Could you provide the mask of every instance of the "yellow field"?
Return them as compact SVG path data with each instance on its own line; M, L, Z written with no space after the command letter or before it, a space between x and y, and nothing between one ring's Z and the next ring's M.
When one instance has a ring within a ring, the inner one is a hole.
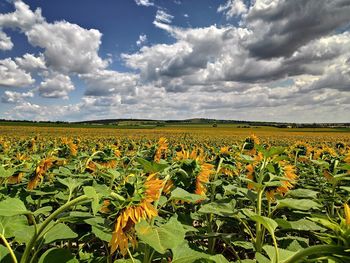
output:
M232 125L223 125L215 128L208 125L183 125L181 126L172 126L160 127L149 129L135 128L131 129L107 128L83 128L59 127L0 126L0 136L5 137L19 138L36 136L48 138L61 137L79 137L83 139L95 138L96 139L112 139L129 137L134 138L157 139L160 137L165 137L171 140L179 140L183 139L190 140L213 141L227 143L241 142L243 139L252 134L256 135L264 142L288 145L296 141L306 141L313 144L331 143L339 142L350 143L350 132L328 128L322 128L314 129L310 128L298 129L284 129L269 127L238 128Z

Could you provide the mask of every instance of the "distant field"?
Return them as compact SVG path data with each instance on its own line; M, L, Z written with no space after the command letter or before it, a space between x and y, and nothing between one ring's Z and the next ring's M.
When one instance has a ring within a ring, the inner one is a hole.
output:
M240 141L252 134L256 134L262 141L273 142L280 142L287 144L291 142L300 140L318 143L325 143L341 141L346 142L350 142L350 129L340 128L280 128L261 126L256 126L248 128L240 128L240 125L232 124L222 124L217 127L207 124L184 124L178 125L172 124L164 126L152 126L148 125L142 126L123 126L101 125L62 124L38 124L30 125L26 123L17 123L14 125L6 124L0 124L0 136L23 137L32 137L38 135L48 137L67 136L65 137L105 138L128 137L156 139L160 137L173 138L184 138L198 140L198 139L210 141L217 140L223 140L228 143L233 142Z

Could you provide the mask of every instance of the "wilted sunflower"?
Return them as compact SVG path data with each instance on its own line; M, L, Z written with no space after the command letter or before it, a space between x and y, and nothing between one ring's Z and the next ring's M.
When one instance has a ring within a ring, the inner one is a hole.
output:
M322 148L316 150L314 155L314 159L316 160L320 159L324 160L328 160L337 156L337 154L335 150L334 149L324 145Z
M302 162L308 160L308 158L311 154L313 149L312 148L310 145L305 142L301 141L297 141L292 147L291 151L293 156L295 156L299 159L297 160Z
M281 194L281 195L285 195L291 188L293 188L297 181L298 176L296 174L295 167L291 165L286 165L282 164L284 176L286 180L282 180L282 185L277 188L277 192Z
M205 162L205 155L203 149L195 149L190 152L183 150L177 152L176 160L181 162L181 167L187 174L186 178L184 178L185 175L179 173L179 177L172 180L174 185L177 186L183 187L190 192L195 193L199 195L205 196L207 191L206 184L210 181L210 176L214 171L214 165Z
M53 166L55 159L54 157L50 157L40 161L40 162L36 168L34 176L31 178L27 186L27 188L31 190L35 188L42 179L46 172Z
M161 137L158 142L157 144L157 148L154 156L154 160L155 162L159 162L161 158L165 158L165 155L168 148L168 143L166 138L162 137Z
M137 243L134 226L143 219L145 220L149 220L156 216L157 216L157 211L151 203L156 200L160 197L160 191L164 185L163 181L157 178L155 174L149 175L144 183L143 188L143 199L136 204L132 203L121 211L118 216L115 224L114 229L111 240L109 244L111 247L111 253L114 253L117 249L122 255L126 255L129 244L129 242L134 249L136 247ZM104 209L103 207L103 212L107 212L109 210L106 206ZM107 207L110 202L106 202Z
M256 149L255 149L257 145L260 145L260 141L258 137L255 135L253 134L251 135L245 139L244 146L243 144L243 149L247 151L247 154L252 155L256 154Z
M148 201L144 200L139 204L135 206L131 206L124 209L119 215L115 224L115 229L114 229L110 243L111 249L111 253L113 253L118 249L122 255L126 255L129 243L130 243L134 249L137 245L137 241L134 228L135 224L141 221L142 219L147 220L151 219L156 216L157 216L157 212L155 208Z
M61 139L62 143L63 144L68 148L69 152L70 155L75 156L77 155L77 150L78 146L71 140L73 139L63 138Z

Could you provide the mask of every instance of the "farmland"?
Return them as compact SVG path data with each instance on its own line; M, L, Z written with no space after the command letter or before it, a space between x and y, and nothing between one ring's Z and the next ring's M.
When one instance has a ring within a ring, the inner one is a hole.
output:
M350 209L348 205L350 188L350 133L348 129L324 128L282 129L271 127L240 127L228 124L215 127L211 125L166 125L162 127L90 127L77 126L65 127L61 125L48 127L3 125L0 130L0 262L126 262L173 262L178 263L201 262L276 262L350 262Z

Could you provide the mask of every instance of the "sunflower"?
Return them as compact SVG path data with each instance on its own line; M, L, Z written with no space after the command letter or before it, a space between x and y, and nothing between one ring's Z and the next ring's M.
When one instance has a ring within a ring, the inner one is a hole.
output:
M252 134L250 136L246 138L242 149L247 150L249 155L253 155L257 152L255 148L256 148L257 145L260 145L260 141L258 137L256 135Z
M316 150L314 155L314 159L316 160L320 159L324 160L328 160L329 158L336 157L337 155L336 151L334 149L327 146L322 146L322 148Z
M155 174L151 174L153 175L149 175L143 185L143 199L136 204L132 203L121 211L118 216L115 224L114 229L111 240L109 244L111 248L111 253L114 253L117 249L123 256L127 253L129 242L134 249L137 244L134 225L143 219L148 221L158 215L156 208L152 204L152 202L158 200L160 196L162 187L164 186L164 181L157 178ZM104 208L102 212L108 212L109 208L110 202L107 201ZM134 178L134 175L130 176Z
M168 143L166 138L162 137L161 137L158 142L157 144L157 148L154 156L154 160L155 162L159 162L162 157L164 158L165 156L165 154L168 148Z
M292 154L297 157L299 161L304 161L308 160L308 158L311 154L313 149L312 148L310 145L305 142L301 141L297 141L292 147Z
M129 243L131 243L132 247L135 248L137 244L137 241L134 228L135 224L141 221L142 219L147 220L151 219L156 216L157 216L157 212L155 208L148 201L144 200L139 204L135 206L131 206L123 210L118 217L114 229L110 243L111 249L111 253L113 253L118 249L123 256L126 256Z
M277 188L277 192L281 194L281 195L285 195L289 190L293 188L297 181L298 176L296 174L295 167L292 165L284 165L283 168L284 176L286 180L282 180L282 185Z
M74 143L71 139L66 138L62 138L62 143L68 147L70 154L70 155L75 156L77 155L77 150L78 146L75 144Z
M210 179L210 175L214 173L214 165L205 162L205 155L203 149L195 149L190 152L183 150L177 152L176 160L181 162L181 168L187 172L188 178L179 178L173 180L173 184L177 185L180 184L187 187L186 191L187 190L191 191L199 195L205 196L207 191L206 186Z
M196 185L195 194L196 194L204 196L206 195L207 188L206 190L206 183L208 183L210 178L210 176L213 172L213 170L214 166L212 164L204 163L200 165L201 166L199 174L197 176L196 181Z
M46 172L53 166L55 159L54 157L50 157L46 159L45 159L40 162L36 168L34 176L31 178L27 186L28 189L33 190L38 184L42 179Z

